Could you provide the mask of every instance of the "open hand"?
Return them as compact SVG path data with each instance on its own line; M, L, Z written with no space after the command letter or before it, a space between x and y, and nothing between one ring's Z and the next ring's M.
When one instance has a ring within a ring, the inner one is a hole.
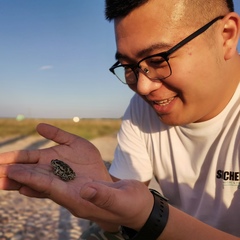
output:
M28 150L16 151L0 154L0 189L11 190L17 190L22 194L31 197L45 197L49 198L73 212L73 206L79 203L79 193L83 184L95 180L112 181L103 162L100 154L96 147L88 141L75 135L66 132L60 129L47 124L39 124L36 129L42 136L59 144L59 145L46 149L38 150ZM52 159L60 159L66 163L73 169L76 174L76 178L68 182L64 182L58 177L53 174L53 171L50 163Z

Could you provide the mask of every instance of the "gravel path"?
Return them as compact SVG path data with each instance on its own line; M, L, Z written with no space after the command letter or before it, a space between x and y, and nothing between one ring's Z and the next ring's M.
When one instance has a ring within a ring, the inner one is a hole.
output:
M47 199L38 199L22 196L17 192L0 191L0 240L72 240L79 239L81 234L89 225L88 221L74 217L64 208ZM55 144L40 137L30 136L26 137L4 138L0 139L0 152L3 152L20 149L29 149L50 147ZM111 161L113 158L114 150L117 144L116 136L108 136L92 140L92 142L100 151L102 156L105 161Z

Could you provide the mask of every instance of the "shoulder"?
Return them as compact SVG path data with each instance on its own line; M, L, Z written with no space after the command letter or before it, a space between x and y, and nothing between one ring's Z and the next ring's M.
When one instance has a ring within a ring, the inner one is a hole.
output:
M157 115L152 108L143 98L136 94L132 97L132 98L128 107L125 114L125 118L134 119L134 118L141 119L144 117L155 118L157 118Z

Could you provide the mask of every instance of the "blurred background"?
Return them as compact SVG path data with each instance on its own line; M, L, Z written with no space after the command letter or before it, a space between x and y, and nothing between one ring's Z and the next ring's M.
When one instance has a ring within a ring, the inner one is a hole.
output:
M16 118L20 120L24 118L69 118L77 120L83 118L120 118L123 114L133 93L124 85L119 82L108 70L115 61L114 55L116 49L113 28L113 24L105 20L104 11L104 0L33 0L13 0L9 1L0 1L0 56L0 118ZM240 0L235 0L236 11L240 13Z

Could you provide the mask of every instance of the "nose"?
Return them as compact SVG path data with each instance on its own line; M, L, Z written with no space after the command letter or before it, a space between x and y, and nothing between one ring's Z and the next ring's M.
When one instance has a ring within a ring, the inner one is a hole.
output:
M158 80L152 80L148 78L145 74L140 71L139 70L138 78L137 87L136 89L138 94L145 96L150 94L152 92L158 89L162 86L162 82Z

